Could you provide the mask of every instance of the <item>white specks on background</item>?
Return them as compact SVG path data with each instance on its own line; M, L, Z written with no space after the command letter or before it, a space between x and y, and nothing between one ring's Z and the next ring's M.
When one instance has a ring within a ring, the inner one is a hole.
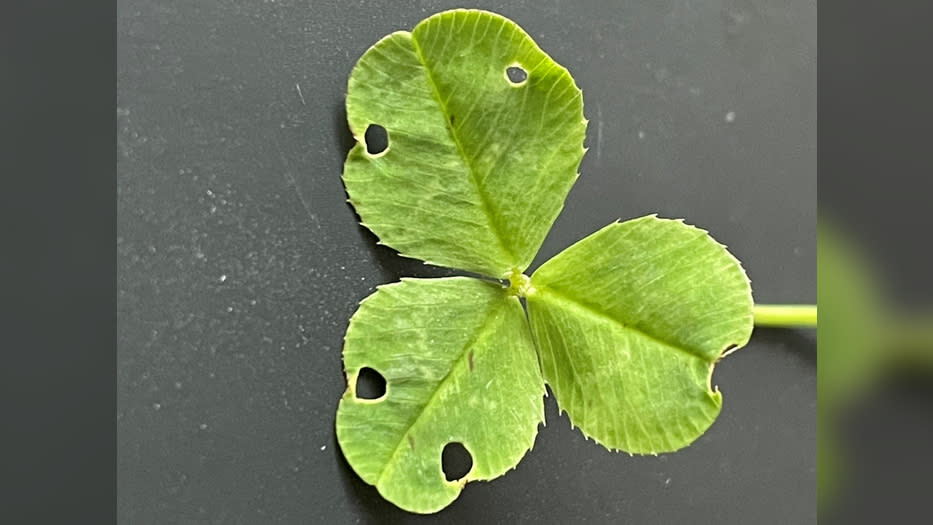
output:
M159 411L160 410L162 406L160 403L157 402L152 404L152 407L155 411Z
M326 445L322 445L320 448L321 452L322 451L326 450L327 446Z
M644 131L639 129L637 133L639 141L644 139L646 135Z
M735 121L736 115L734 111L730 111L726 113L724 118L725 122L730 123L731 123Z
M301 466L305 460L304 456L303 455L299 455L296 459L296 463L291 466L291 470L296 473L300 471L301 470Z
M222 274L219 279L220 282L223 283L227 280L227 276L226 274Z
M208 429L208 425L206 423L202 423L199 425L199 429L202 431L204 431Z
M183 386L182 382L176 381L174 384L174 388L177 390L181 390L183 387Z
M597 129L596 152L596 156L598 162L601 156L601 151L603 140L603 122L601 108L601 106L598 102L596 106L597 116Z
M296 83L295 87L299 96L302 105L306 105L299 83Z

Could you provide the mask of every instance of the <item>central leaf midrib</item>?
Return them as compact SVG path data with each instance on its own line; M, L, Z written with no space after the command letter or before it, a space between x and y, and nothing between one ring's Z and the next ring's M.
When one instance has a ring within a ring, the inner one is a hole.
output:
M489 197L486 193L484 187L479 181L474 167L471 163L456 132L450 122L450 113L440 94L432 72L413 33L410 39L418 59L423 67L434 98L443 115L446 127L456 147L462 161L470 175L470 179L477 191L482 209L486 217L492 231L504 253L510 257L509 267L503 270L513 270L515 266L519 264L512 249L506 242L495 218Z
M568 302L599 318L609 320L620 327L624 330L636 333L656 343L707 363L711 363L715 360L709 357L701 350L693 348L677 343L671 342L646 331L632 323L627 323L572 296L561 290L543 285L538 285L534 294L540 294L543 292L545 296L549 295L561 301Z
M379 486L385 474L395 462L399 452L407 442L407 437L415 426L430 409L438 394L451 378L453 371L458 369L458 367L468 354L468 350L478 344L489 332L488 327L490 320L497 311L504 306L508 306L508 297L501 297L502 303L498 304L493 303L473 337L467 340L456 359L452 363L444 377L439 381L427 400L421 407L420 412L414 417L405 430L400 436L399 440L379 474L375 484Z

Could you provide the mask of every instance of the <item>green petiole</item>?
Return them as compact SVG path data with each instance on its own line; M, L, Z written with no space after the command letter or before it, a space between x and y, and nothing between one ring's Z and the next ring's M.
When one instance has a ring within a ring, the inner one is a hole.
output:
M785 305L755 304L753 308L755 325L761 327L794 327L815 328L817 325L817 305Z

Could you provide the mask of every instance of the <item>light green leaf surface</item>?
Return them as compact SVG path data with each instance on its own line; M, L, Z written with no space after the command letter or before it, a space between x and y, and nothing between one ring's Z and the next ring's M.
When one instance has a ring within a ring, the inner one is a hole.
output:
M691 443L711 425L721 409L721 394L709 386L713 367L726 349L746 344L752 331L752 300L749 282L738 261L704 231L676 221L649 216L603 227L546 263L532 276L527 301L530 321L538 346L544 378L551 387L560 407L567 412L572 423L604 446L633 453L657 453L677 450Z
M569 73L542 51L526 33L513 22L496 14L472 10L453 10L434 15L419 23L412 32L395 32L368 49L351 73L346 103L349 127L359 143L348 153L343 176L348 194L363 223L385 244L412 258L501 278L528 267L562 207L584 152L585 121L582 110L582 95ZM372 123L386 128L389 148L375 155L368 154L364 143L366 130ZM518 65L527 72L527 80L517 85L510 81L505 70Z
M439 279L409 279L383 287L363 301L346 331L344 361L349 386L339 405L336 424L338 441L348 462L363 480L377 487L382 496L407 511L422 513L435 512L456 499L466 481L494 479L514 467L533 444L543 414L544 385L523 310L519 300L499 284L462 277ZM441 454L445 444L461 442L472 455L473 469L461 480L448 483L442 471ZM358 371L369 366L387 379L386 395L376 400L356 399L355 386Z
M820 306L824 314L817 336L819 350L817 374L817 385L820 411L831 406L834 410L848 398L858 396L879 376L886 357L884 341L886 335L883 323L888 314L883 293L875 279L875 272L865 254L847 237L841 234L825 216L821 216L818 223L817 279Z
M818 239L817 266L819 306L824 314L817 335L818 348L817 387L818 398L817 415L818 434L817 445L817 484L818 506L821 511L829 504L846 478L845 474L851 459L842 448L844 441L839 439L839 419L845 406L863 395L881 375L889 357L884 343L886 334L887 305L883 292L875 278L875 271L864 253L853 243L853 239L841 233L827 216L819 216L817 231Z

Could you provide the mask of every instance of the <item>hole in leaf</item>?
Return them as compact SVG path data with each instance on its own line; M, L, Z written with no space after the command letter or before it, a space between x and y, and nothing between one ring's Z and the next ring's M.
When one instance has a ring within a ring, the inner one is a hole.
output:
M378 399L385 395L386 391L386 381L384 377L373 369L368 367L362 367L357 376L355 394L358 399Z
M516 85L519 85L523 83L527 80L527 72L522 68L518 66L511 66L506 69L506 75L510 82Z
M459 441L446 444L442 452L442 468L447 481L455 481L464 477L472 468L473 461L470 453Z
M725 349L721 352L717 361L722 359L726 357L738 349L738 345L736 344L731 344L725 347Z
M371 155L377 155L383 153L388 147L388 135L386 130L383 126L376 124L370 124L367 128L364 137L367 153Z

